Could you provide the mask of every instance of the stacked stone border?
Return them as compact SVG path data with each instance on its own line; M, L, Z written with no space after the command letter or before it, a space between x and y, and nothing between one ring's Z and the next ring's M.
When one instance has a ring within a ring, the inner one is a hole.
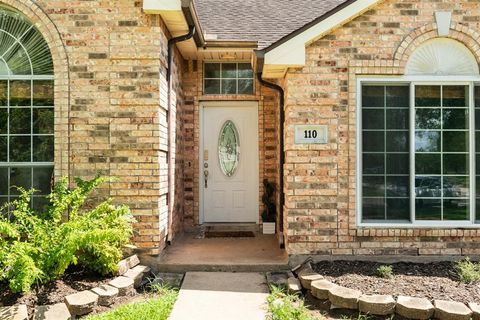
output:
M146 266L140 265L140 261L136 254L123 260L118 263L118 276L110 281L108 285L102 285L96 288L90 290L86 290L69 295L64 298L64 303L59 303L52 305L37 306L34 311L33 320L69 320L92 312L94 307L98 305L103 306L108 306L112 305L117 297L133 295L134 289L140 286L145 276L150 273L150 268ZM0 307L0 319L30 320L26 305L15 305L7 307Z
M358 290L347 288L333 283L325 279L321 274L317 273L310 266L306 266L297 273L298 278L291 275L288 279L287 286L288 291L294 294L299 293L303 289L310 292L313 297L324 301L328 300L333 307L342 309L357 310L362 313L377 316L386 316L397 314L407 319L430 319L449 320L453 319L460 320L476 320L480 319L480 304L474 303L469 303L468 306L460 302L440 300L434 300L433 303L427 299L423 298L404 296L400 296L396 299L391 295L367 295Z

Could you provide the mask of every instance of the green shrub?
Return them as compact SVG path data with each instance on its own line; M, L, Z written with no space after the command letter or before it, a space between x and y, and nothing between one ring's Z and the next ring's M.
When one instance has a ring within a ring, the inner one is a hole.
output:
M472 262L469 257L468 257L463 260L456 262L455 268L460 282L469 284L470 283L475 283L480 281L480 264Z
M27 292L35 284L41 284L61 277L69 266L78 264L89 270L105 275L116 271L118 262L122 257L122 247L129 242L132 232L133 218L127 206L114 206L110 200L104 201L94 208L87 210L84 205L90 193L107 179L98 177L87 182L76 178L76 188L70 189L66 178L58 182L49 196L49 204L43 212L34 212L30 206L30 198L34 191L28 191L18 188L21 193L20 197L9 205L11 209L8 218L0 214L0 281L7 281L11 290L15 292Z
M392 266L388 265L380 265L376 270L376 275L381 278L388 279L392 278L393 276L393 270Z

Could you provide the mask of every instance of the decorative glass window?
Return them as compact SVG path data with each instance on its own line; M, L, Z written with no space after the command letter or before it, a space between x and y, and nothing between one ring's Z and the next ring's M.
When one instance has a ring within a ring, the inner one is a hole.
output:
M254 93L254 75L250 63L204 63L204 94L217 94L250 95Z
M237 168L239 163L240 147L240 142L238 132L235 125L232 121L227 120L220 130L218 146L218 152L220 167L222 171L226 176L231 177L235 172Z
M480 206L480 112L480 86L470 83L449 82L441 83L414 83L386 84L362 83L361 105L361 153L360 200L361 222L366 223L389 222L430 226L435 225L451 225L468 226L476 223Z
M53 172L54 150L54 95L53 66L52 59L48 45L42 36L29 20L19 13L0 7L0 206L15 199L20 194L15 187L22 187L28 190L32 188L37 190L32 199L32 207L37 208L42 208L46 202L45 197L50 191Z

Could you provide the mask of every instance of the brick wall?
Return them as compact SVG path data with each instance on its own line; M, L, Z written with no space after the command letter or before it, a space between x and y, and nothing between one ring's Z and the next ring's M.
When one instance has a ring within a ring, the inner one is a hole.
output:
M116 181L104 186L100 193L114 197L115 202L129 204L137 220L134 241L140 248L148 249L155 254L163 245L167 223L167 166L176 163L176 174L182 176L182 156L174 157L168 162L167 116L169 111L180 124L183 99L180 82L183 61L177 51L173 73L173 85L174 91L170 110L167 102L166 63L168 33L159 16L142 13L142 1L124 0L94 1L26 0L1 0L0 2L17 9L30 18L45 37L51 48L55 69L55 177L64 176L90 178L98 174L117 177ZM176 179L180 187L175 190L174 216L179 220L183 209L183 179ZM173 225L176 232L180 229L181 224L177 222ZM180 151L184 146L180 143L173 147Z
M356 107L356 78L366 75L402 75L409 56L416 47L425 41L437 36L434 11L453 11L451 37L463 43L480 58L479 30L480 26L480 1L424 0L420 1L404 0L389 0L315 42L307 48L306 66L302 69L290 71L285 78L286 96L286 170L285 185L286 191L287 247L290 254L377 255L473 255L480 254L480 230L456 229L415 229L357 228L356 223ZM329 140L327 145L297 146L293 142L294 125L305 123L323 124L328 126Z

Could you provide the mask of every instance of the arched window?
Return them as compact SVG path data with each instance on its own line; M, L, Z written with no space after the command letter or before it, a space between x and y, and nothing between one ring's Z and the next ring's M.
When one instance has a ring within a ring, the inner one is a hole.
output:
M0 6L0 206L15 199L19 193L15 187L22 187L28 190L32 188L38 190L33 197L31 205L35 208L41 208L45 203L45 197L50 191L53 170L54 152L54 97L53 64L51 55L48 45L43 37L31 22L22 14Z
M410 227L480 227L480 77L477 57L463 44L450 38L436 38L423 42L411 55L406 65L405 76L365 79L361 81L359 108L359 189L358 198L361 226L382 224L391 226Z

